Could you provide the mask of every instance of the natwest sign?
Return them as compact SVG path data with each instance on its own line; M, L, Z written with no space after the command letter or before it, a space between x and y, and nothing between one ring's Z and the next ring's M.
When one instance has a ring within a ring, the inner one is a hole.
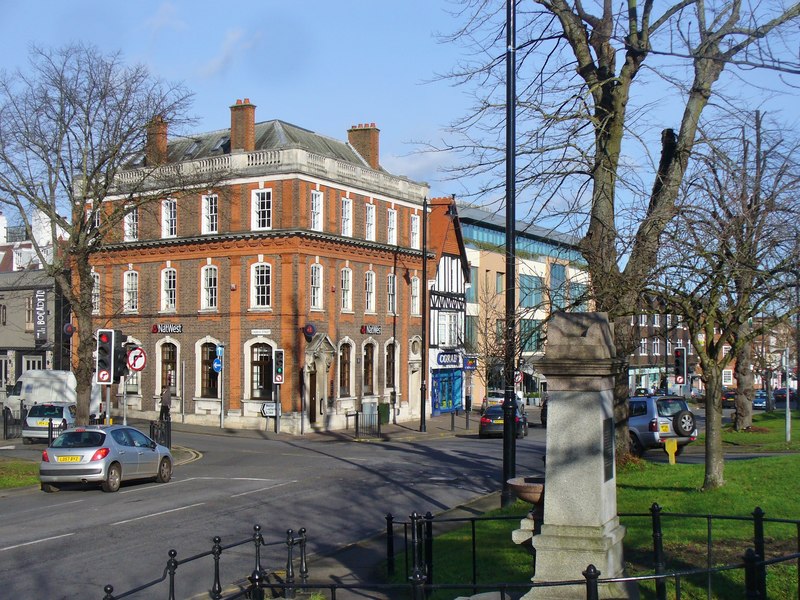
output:
M166 324L154 324L152 327L152 333L167 334L178 334L182 333L182 324L164 323Z
M381 325L361 325L361 334L367 334L380 335L382 332Z

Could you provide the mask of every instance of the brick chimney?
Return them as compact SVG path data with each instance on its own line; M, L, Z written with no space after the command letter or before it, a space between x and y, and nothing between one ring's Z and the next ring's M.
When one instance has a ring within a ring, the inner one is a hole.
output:
M379 163L379 136L380 130L376 127L375 123L353 125L348 131L348 141L355 149L366 161L370 167L377 170L380 168Z
M168 126L162 115L157 115L148 123L146 131L146 136L145 157L147 165L160 165L167 162L167 132Z
M237 99L235 104L230 107L231 111L231 122L230 141L231 153L238 150L248 152L255 150L255 112L256 106L250 103L249 97L243 100Z

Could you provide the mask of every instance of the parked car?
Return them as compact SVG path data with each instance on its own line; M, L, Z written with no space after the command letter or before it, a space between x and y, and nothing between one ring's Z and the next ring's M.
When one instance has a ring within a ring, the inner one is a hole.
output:
M754 396L752 405L753 409L757 409L766 410L767 406L767 392L763 390L756 391Z
M504 401L505 395L504 390L488 390L485 397L483 399L481 406L481 414L483 414L489 406L494 405L501 405Z
M51 402L31 406L28 411L23 423L21 436L24 444L30 444L36 440L47 440L51 421L55 435L74 425L77 412L77 404L65 402Z
M629 399L629 418L628 423L632 453L638 456L642 456L646 450L653 448L664 448L666 439L675 439L678 445L677 454L681 453L686 446L697 438L698 433L694 414L690 411L686 402L681 396L650 396L648 397L633 397Z
M722 408L735 408L736 389L732 390L724 390L722 396Z
M786 402L787 390L784 386L784 388L776 388L773 393L773 398L775 402ZM791 388L789 394L791 401L797 401L797 390Z
M116 492L123 481L139 479L151 479L164 484L172 478L173 459L169 448L159 444L134 427L117 425L107 426L98 425L69 429L58 436L47 449L42 452L39 473L42 491L56 492L63 483L100 483L104 492Z
M498 436L502 437L504 434L504 413L502 405L490 405L481 417L479 425L479 437L481 439L492 436ZM518 403L515 412L515 417L516 437L520 439L528 435L528 423L526 414L520 408Z
M651 392L649 388L643 387L637 387L634 392L634 396L647 396L651 394Z

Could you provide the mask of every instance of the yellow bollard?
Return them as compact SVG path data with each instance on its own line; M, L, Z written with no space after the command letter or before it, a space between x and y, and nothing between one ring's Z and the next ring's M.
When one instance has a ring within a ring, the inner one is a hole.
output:
M665 442L665 449L669 457L669 464L673 465L676 464L675 458L677 450L677 441L674 439L666 439Z

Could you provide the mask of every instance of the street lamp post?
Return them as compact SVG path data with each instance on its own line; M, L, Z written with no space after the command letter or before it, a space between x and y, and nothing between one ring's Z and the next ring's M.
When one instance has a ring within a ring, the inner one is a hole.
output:
M419 432L426 432L426 408L427 386L428 364L428 321L429 307L427 281L427 232L428 210L427 197L423 197L423 204L422 227L422 288L421 292L422 314L422 353L420 413L420 421Z
M516 447L516 434L515 430L516 402L514 390L515 324L516 303L515 288L515 117L515 47L516 43L515 0L506 0L507 33L506 74L506 261L505 317L506 321L504 382L505 386L503 411L504 415L503 446L503 485L501 495L501 506L509 506L514 500L508 481L515 477Z

